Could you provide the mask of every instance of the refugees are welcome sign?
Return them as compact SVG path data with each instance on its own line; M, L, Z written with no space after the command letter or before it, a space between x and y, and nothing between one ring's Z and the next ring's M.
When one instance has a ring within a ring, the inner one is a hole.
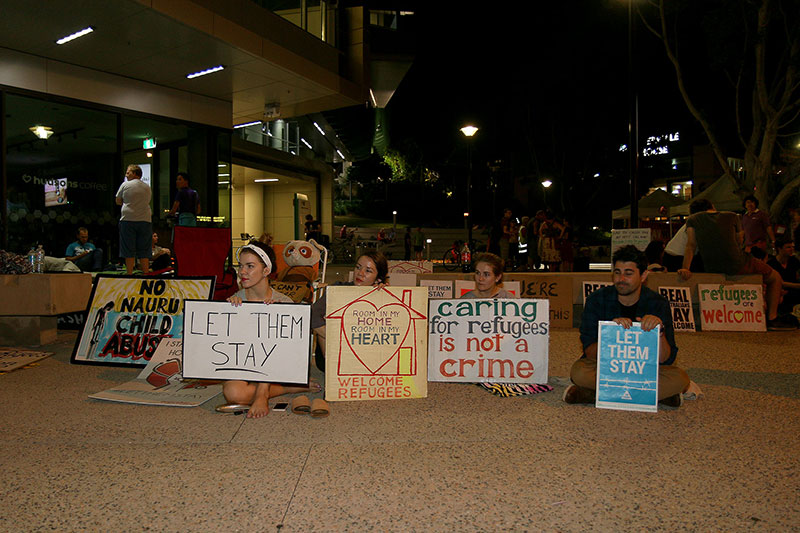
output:
M227 302L186 301L184 312L183 351L183 376L187 378L197 378L304 384L308 382L311 340L310 335L310 322L311 306L306 304L282 304L244 303L240 306L234 306Z
M543 299L505 299L483 300L464 299L460 300L435 300L430 303L428 377L430 381L531 383L547 383L548 374L549 302Z
M658 389L658 360L660 336L660 326L648 332L643 331L639 322L635 322L628 330L612 321L599 321L598 327L597 378L597 390L596 407L601 408L653 412L657 411Z

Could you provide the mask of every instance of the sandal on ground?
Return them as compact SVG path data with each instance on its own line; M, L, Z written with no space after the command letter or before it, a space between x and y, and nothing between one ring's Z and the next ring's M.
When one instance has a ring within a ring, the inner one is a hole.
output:
M311 404L307 396L302 395L293 398L291 402L291 409L293 413L298 414L308 414L311 410Z
M315 398L311 404L311 408L310 413L312 418L318 418L327 417L330 413L328 403L324 399L320 398Z
M216 407L215 410L220 413L237 414L246 413L250 409L250 405L240 404L223 404Z

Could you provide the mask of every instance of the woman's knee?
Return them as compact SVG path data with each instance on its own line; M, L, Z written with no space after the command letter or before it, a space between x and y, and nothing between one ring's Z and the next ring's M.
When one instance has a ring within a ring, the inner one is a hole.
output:
M241 381L235 380L233 381L226 381L223 385L223 395L228 403L248 404L252 402L254 391L254 387L246 381Z

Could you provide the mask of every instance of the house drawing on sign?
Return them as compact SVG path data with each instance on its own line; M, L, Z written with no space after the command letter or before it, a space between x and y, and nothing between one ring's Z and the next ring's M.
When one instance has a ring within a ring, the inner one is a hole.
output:
M412 289L402 289L399 299L393 290L384 287L374 289L329 313L325 318L340 322L337 327L328 326L333 331L328 335L338 335L338 350L335 354L338 375L381 376L416 376L419 371L419 340L426 340L427 330L426 322L421 322L421 331L417 324L418 320L427 320L426 316L412 308Z
M410 273L414 274L431 273L433 272L433 267L431 261L391 261L388 268L389 273Z

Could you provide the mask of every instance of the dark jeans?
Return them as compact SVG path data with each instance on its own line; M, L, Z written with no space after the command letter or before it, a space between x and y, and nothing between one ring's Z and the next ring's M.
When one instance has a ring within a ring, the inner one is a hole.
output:
M101 248L96 248L90 253L76 260L72 261L81 271L88 272L101 270L103 263L103 252Z

